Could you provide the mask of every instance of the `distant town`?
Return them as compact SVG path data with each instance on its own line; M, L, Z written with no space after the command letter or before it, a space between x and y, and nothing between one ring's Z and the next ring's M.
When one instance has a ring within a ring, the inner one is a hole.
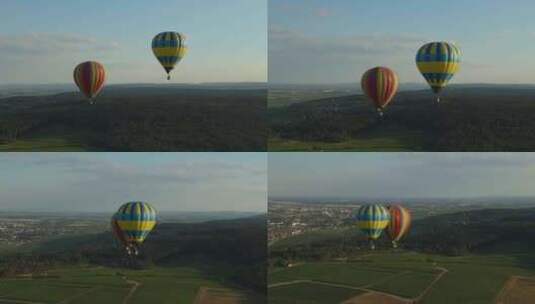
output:
M277 241L309 232L320 230L328 230L345 228L354 224L354 216L362 205L369 202L363 201L348 201L340 202L336 201L314 202L305 202L281 200L270 200L268 203L268 241L270 244ZM509 207L513 200L502 198L493 200L489 199L483 202L479 199L450 201L432 200L434 199L405 202L393 201L397 204L407 206L414 218L421 218L441 214L488 208L505 208ZM531 199L516 199L514 202L516 207L531 207L535 206L535 200ZM382 203L386 206L391 203Z
M49 239L67 235L86 234L89 232L98 233L109 229L109 222L102 220L90 220L86 219L78 220L74 218L57 218L35 215L21 215L12 217L0 216L0 246L4 248L7 247L18 247L33 243L37 243Z
M314 204L291 202L269 202L268 207L268 242L272 242L308 232L313 230L330 229L350 224L351 216L356 213L360 205L356 204L339 205L335 204Z

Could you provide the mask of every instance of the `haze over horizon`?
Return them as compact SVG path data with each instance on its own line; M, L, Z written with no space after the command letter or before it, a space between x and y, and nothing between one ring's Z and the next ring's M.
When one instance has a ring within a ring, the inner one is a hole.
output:
M500 197L515 199L535 197L535 189L531 181L535 179L535 155L527 153L358 153L309 153L277 153L268 155L268 170L269 198L347 198L381 199L388 198L402 198L423 199L427 198L474 199Z
M0 211L99 212L114 212L123 203L130 201L145 201L150 203L158 210L166 211L199 212L235 211L266 213L267 180L266 155L262 153L209 153L197 152L195 153L1 153L0 160L2 167L0 174Z
M53 2L40 0L31 1L7 0L2 3L0 17L3 21L0 31L0 84L11 83L36 84L47 83L71 83L73 70L78 63L89 60L99 61L106 67L108 84L145 82L166 83L164 71L152 54L151 39L160 32L172 30L184 33L187 37L186 43L191 50L172 73L171 83L226 82L267 81L267 7L263 0L211 0L196 2L182 0L128 1L113 2L100 0L85 2L58 0Z
M401 83L414 82L426 84L415 66L415 56L418 49L425 43L433 41L448 41L456 43L462 51L462 61L460 70L450 83L535 83L535 63L531 59L535 46L530 38L534 36L535 21L530 14L535 8L535 3L526 0L502 1L474 0L469 5L464 1L456 0L445 2L418 0L409 2L392 0L380 1L360 1L342 0L334 2L326 2L318 0L271 0L269 4L269 32L268 37L269 81L276 83L315 83L360 82L360 77L366 70L375 66L388 66L396 71Z

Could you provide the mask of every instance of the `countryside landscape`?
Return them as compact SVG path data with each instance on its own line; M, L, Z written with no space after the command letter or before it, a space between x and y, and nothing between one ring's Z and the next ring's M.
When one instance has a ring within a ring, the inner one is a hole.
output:
M533 225L535 217L535 201L530 183L525 179L533 175L532 154L519 153L278 153L270 156L269 167L270 195L268 210L268 300L274 304L299 303L340 303L349 304L388 303L397 304L412 303L438 304L463 303L511 304L529 303L535 292ZM388 212L401 207L408 211L408 216L397 217L392 212L384 224L371 213L362 216L371 207ZM394 219L407 223L408 227L399 239L393 239ZM375 230L368 230L364 225L375 225Z
M3 170L0 176L0 303L18 304L101 303L154 303L214 304L266 303L266 271L267 250L265 198L266 193L265 158L255 153L110 153L99 153L7 153L0 155Z
M0 151L261 151L266 149L265 136L266 132L265 115L267 92L263 83L245 83L241 84L158 85L154 84L124 85L115 85L105 88L95 104L89 104L85 98L68 85L18 86L2 86L3 95L0 100Z
M269 217L281 221L278 212L270 211L300 208L300 218L288 216L289 236L270 243L270 269L268 279L269 303L438 303L528 303L535 291L535 271L532 259L533 244L527 240L533 238L531 226L535 215L535 201L521 203L523 208L510 208L514 203L504 199L502 203L484 202L472 203L465 201L453 208L450 204L442 202L417 203L403 202L410 210L417 210L411 232L400 248L392 249L389 241L384 237L376 251L370 251L365 236L357 230L351 218L362 203L357 202L337 203L283 203L271 202ZM313 228L317 222L338 222L329 215L344 209L353 211L340 219L341 224L326 228ZM303 215L302 209L311 211L310 216Z
M125 267L120 248L114 246L108 216L103 214L82 215L78 214L18 213L2 213L0 236L3 245L0 252L0 303L9 303L119 303L262 303L265 299L265 216L247 216L236 213L235 219L213 220L216 215L206 213L203 221L192 223L174 222L174 217L170 216L170 221L161 223L152 233L150 241L146 242L143 254L134 268Z
M270 137L268 143L269 151L444 151L533 151L534 136L532 121L529 114L535 101L535 85L453 85L444 92L441 102L436 105L430 92L409 84L404 91L399 92L385 112L383 118L379 117L367 97L355 90L349 94L339 89L349 86L319 86L324 89L315 96L305 96L301 90L296 89L282 88L277 91L276 100L272 101L271 92L268 110L269 130ZM323 96L331 92L332 96Z

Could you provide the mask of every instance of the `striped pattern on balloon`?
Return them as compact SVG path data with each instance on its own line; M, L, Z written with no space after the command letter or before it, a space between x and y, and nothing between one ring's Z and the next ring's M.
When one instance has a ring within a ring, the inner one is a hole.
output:
M115 216L117 224L124 235L128 243L134 243L138 245L142 244L146 238L155 226L156 224L156 211L150 204L142 202L129 202L120 207Z
M167 79L170 80L170 72L173 70L177 63L179 63L186 54L188 49L185 43L185 37L183 34L176 32L163 32L158 34L153 38L152 43L152 50L155 56L165 70L167 74Z
M75 68L73 73L73 77L76 84L79 88L82 93L90 100L90 103L94 103L94 99L99 93L102 89L104 85L106 78L106 73L103 65L97 62L93 61L88 61L79 64Z
M375 249L375 244L372 242L380 237L383 231L389 223L390 219L390 215L387 209L380 205L374 204L372 205L364 205L360 207L357 213L356 218L357 222L357 226L367 237L370 241L370 243L372 250Z
M406 236L410 229L412 219L411 214L409 210L399 205L392 205L387 207L390 215L390 221L387 229L387 233L392 242L393 247L397 248L399 242L402 238Z
M461 51L456 45L446 42L433 42L423 45L418 51L416 57L416 64L418 69L433 91L437 96L437 102L441 101L438 95L453 77L459 69L461 60Z
M380 116L383 115L383 110L392 100L397 92L399 85L398 77L394 71L385 67L375 67L365 72L362 77L361 82L361 86L363 91L373 102Z

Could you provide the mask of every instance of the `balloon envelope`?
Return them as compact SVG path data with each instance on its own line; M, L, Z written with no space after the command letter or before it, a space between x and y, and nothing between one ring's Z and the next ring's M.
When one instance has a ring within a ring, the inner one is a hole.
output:
M106 79L106 73L103 65L97 62L93 61L88 61L78 64L74 70L73 76L76 84L80 90L87 98L92 99L96 97L99 93L103 87Z
M411 222L411 215L408 209L398 205L393 205L388 207L388 210L390 214L390 221L388 226L387 233L389 237L392 241L397 242L407 234L410 228Z
M152 206L147 203L141 202L130 202L121 206L115 215L115 219L118 227L125 239L127 243L132 243L139 245L143 243L146 238L155 226L156 224L156 211Z
M112 217L111 222L111 227L112 233L116 242L116 245L119 246L126 247L128 244L124 235L119 226L117 220L116 215L115 213Z
M388 105L395 95L398 89L399 84L397 75L391 69L384 67L375 67L365 72L362 77L361 82L361 86L363 91L374 103L377 109L384 109Z
M449 82L458 70L460 65L461 53L459 48L453 44L445 42L434 42L423 45L419 50L416 57L416 63L419 70L434 92L438 94Z
M181 61L186 54L188 49L185 43L185 37L183 34L176 32L162 32L155 36L152 41L152 50L155 56L162 66L168 75L168 79L170 79L169 73L173 70L176 64Z
M382 232L387 226L390 220L390 216L387 209L380 205L372 204L374 205L365 205L359 208L356 219L358 228L371 240L375 240L379 238Z

